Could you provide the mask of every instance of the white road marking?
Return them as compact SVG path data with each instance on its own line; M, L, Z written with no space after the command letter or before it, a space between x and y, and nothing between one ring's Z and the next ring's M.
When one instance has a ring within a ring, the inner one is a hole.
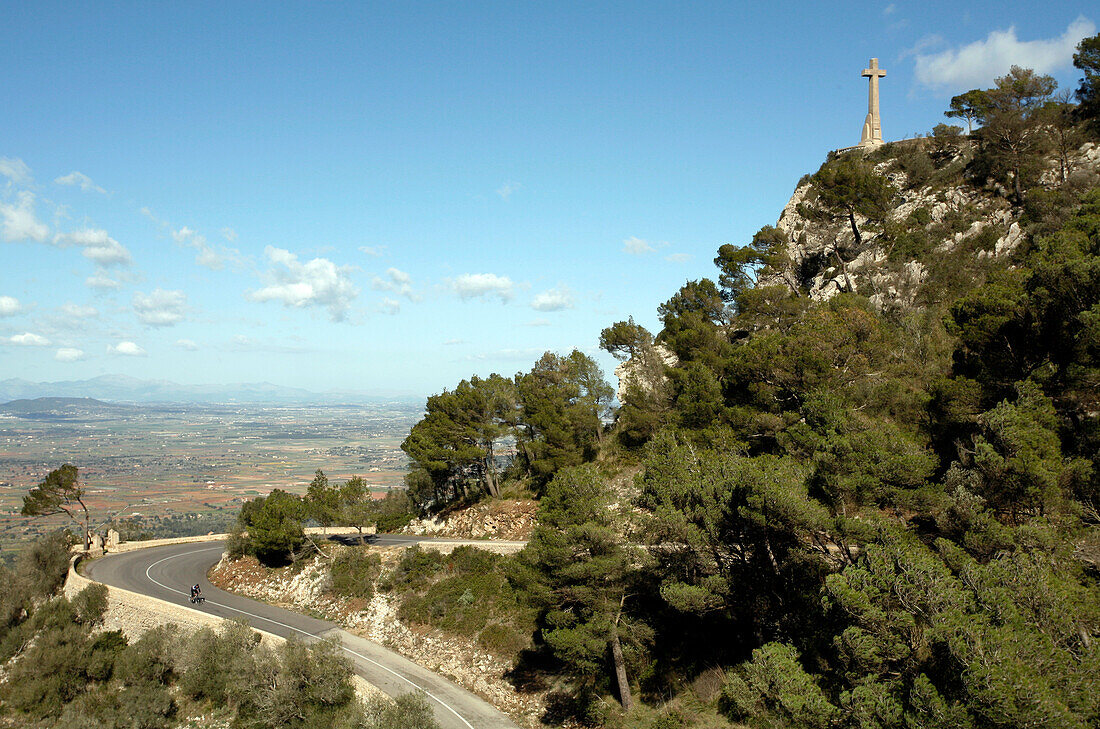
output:
M358 657L388 672L422 692L452 713L458 718L470 729L475 729L459 712L427 690L403 675L384 665L347 647L338 641L341 649L350 654ZM171 592L186 596L188 594L160 582L151 576L150 572L152 568L163 562L180 557L207 551L223 551L221 547L195 550L170 556L159 560L149 565L146 570L146 577L155 584ZM290 625L226 605L207 600L209 604L239 613L280 626L319 640L325 640L322 636L310 633Z

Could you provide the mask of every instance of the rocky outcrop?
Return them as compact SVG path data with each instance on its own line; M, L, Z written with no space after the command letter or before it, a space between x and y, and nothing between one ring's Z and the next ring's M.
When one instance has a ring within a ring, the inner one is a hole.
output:
M679 362L677 356L661 343L648 345L637 355L623 362L616 367L614 373L618 380L617 398L620 403L625 402L627 391L633 384L646 393L651 393L663 386L666 380L665 367L675 367Z
M476 504L467 508L441 515L413 521L402 530L405 534L479 540L488 538L498 540L524 541L529 539L534 527L538 505L535 501L524 499L494 499Z
M887 177L899 192L897 202L882 223L872 224L857 214L857 226L865 233L862 245L857 246L848 221L825 221L812 213L816 195L809 179L799 183L775 226L788 237L787 264L782 269L762 272L758 286L783 286L803 292L815 300L826 300L842 292L864 293L881 310L896 307L914 307L916 297L928 276L927 261L891 259L890 243L882 236L882 229L900 224L921 226L930 239L930 255L947 254L983 237L974 256L999 258L1008 256L1024 242L1025 235L1002 191L963 185L940 188L925 186L916 190L906 189L907 178L892 159L877 163L874 171ZM1089 142L1070 157L1068 181L1083 188L1100 184L1100 146ZM1060 167L1049 159L1040 183L1051 188L1061 184Z

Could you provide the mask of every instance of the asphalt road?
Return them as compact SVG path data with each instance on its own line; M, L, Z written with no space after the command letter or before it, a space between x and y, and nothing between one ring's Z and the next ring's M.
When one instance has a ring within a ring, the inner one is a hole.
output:
M285 637L295 636L306 641L335 637L353 663L355 672L390 696L422 690L435 710L437 720L443 729L519 729L510 719L481 699L444 678L377 644L342 630L332 623L306 616L219 590L207 581L206 572L220 559L224 546L221 541L156 547L112 555L87 563L85 574L94 580L225 618L245 620L255 628ZM372 539L372 543L388 546L428 541L413 537L380 535ZM197 582L201 586L207 602L198 606L189 604L188 588Z

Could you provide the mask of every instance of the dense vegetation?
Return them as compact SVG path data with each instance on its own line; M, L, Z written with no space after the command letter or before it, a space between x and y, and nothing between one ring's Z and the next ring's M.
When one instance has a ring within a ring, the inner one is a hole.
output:
M508 558L470 547L458 547L448 555L412 548L406 551L399 563L379 582L379 587L399 600L399 617L408 622L431 626L451 633L468 637L496 655L511 656L528 647L534 627L535 612L524 593L516 589L511 578Z
M312 522L326 528L334 525L356 527L360 543L365 543L365 530L373 526L382 531L393 531L407 524L415 514L408 497L404 491L389 492L383 499L375 500L362 478L355 476L340 485L331 483L323 471L318 470L305 495L301 497L276 488L266 496L257 497L245 503L230 531L227 547L233 557L251 554L267 565L282 565L302 557L317 554L329 557L320 542L307 536L304 526Z
M486 495L498 496L500 478L526 477L535 493L540 493L558 470L594 459L603 430L602 418L607 415L614 393L596 362L576 349L564 357L547 351L529 371L510 379L495 374L484 380L475 376L453 389L428 398L425 417L416 424L402 445L414 467L406 479L409 495L420 509L437 511L451 504ZM504 438L514 443L516 453L508 473L501 474L495 447Z
M94 583L70 599L58 594L69 565L69 541L59 532L24 549L14 570L0 569L6 589L0 596L0 661L4 666L0 689L0 724L6 726L87 729L122 727L157 729L217 721L245 729L333 727L352 729L430 729L436 725L424 697L409 695L394 703L386 701L358 702L350 680L352 668L332 641L307 645L291 640L272 650L259 642L259 635L242 623L228 623L219 633L205 628L190 635L171 625L157 627L130 643L122 633L101 627L107 604L107 588Z
M1074 154L1083 141L1097 139L1098 37L1083 41L1075 61L1085 75L1075 105L1048 78L1017 67L991 87L954 98L949 115L979 127L970 134L941 124L928 139L830 159L814 177L801 214L806 219L851 230L825 260L790 261L786 233L767 226L746 247L724 246L718 252L719 277L688 282L658 310L664 328L654 336L631 320L605 329L600 344L630 364L633 373L613 427L601 428L602 388L579 356L544 356L530 373L470 380L428 401L428 413L404 445L416 465L408 485L426 511L520 480L542 499L532 544L509 567L512 586L535 613L535 644L518 662L570 680L571 714L578 721L673 727L721 711L728 719L762 727L1084 727L1100 725L1100 257L1100 195L1094 173L1077 174ZM845 264L873 244L890 250L886 271L915 259L931 272L912 306L874 306L863 289L813 301L803 289L820 267ZM936 247L972 226L965 208L936 221L920 208L900 223L887 215L898 203L898 184L935 195L959 188L996 199L1024 232L1023 243L1007 256L989 255L1003 230L992 228L948 249ZM650 706L677 697L658 714L643 705L621 716L598 699L610 692L630 711L638 693ZM716 665L727 669L718 691L706 695L690 686ZM493 445L512 438L516 459L498 465ZM611 488L617 478L635 472L634 490Z

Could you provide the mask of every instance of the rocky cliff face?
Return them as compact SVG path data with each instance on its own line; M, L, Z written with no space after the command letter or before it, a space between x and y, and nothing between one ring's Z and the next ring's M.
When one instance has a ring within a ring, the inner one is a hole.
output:
M1005 189L994 186L978 187L959 179L948 184L939 183L912 185L899 157L920 151L921 139L886 146L870 158L876 173L884 175L898 192L894 204L883 220L874 221L855 215L864 241L858 246L848 221L824 221L817 213L816 192L810 179L804 178L785 207L776 225L788 237L787 264L780 269L761 272L758 286L782 285L805 293L815 300L826 300L844 291L864 294L881 310L913 307L928 276L931 261L961 249L976 257L1006 258L1025 240L1019 221L1020 210L1009 205ZM1087 142L1071 157L1068 181L1063 183L1056 163L1049 159L1040 179L1044 188L1053 189L1063 184L1089 187L1100 184L1100 146ZM943 166L955 165L960 171L966 162L967 150L963 149ZM899 248L898 231L906 231ZM913 245L915 232L919 243Z
M647 394L653 394L666 383L665 367L675 367L679 362L675 354L663 344L655 344L647 347L637 356L623 362L616 367L614 373L618 380L617 397L620 403L626 402L627 390L634 385Z

